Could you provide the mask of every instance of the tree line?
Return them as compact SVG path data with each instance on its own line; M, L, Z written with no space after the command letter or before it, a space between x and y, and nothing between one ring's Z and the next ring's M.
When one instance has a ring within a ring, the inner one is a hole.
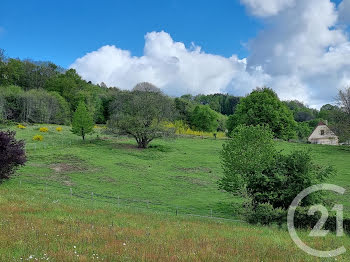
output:
M0 122L5 123L9 121L18 122L35 123L72 124L73 116L79 104L83 102L94 123L101 124L108 123L112 126L120 125L121 115L126 116L124 110L137 112L141 110L153 113L159 109L142 103L146 101L153 103L150 99L155 93L165 97L158 105L163 107L163 102L167 104L166 108L172 108L171 114L160 118L169 121L179 121L195 130L210 132L222 131L229 135L240 124L254 125L261 124L268 124L277 138L306 140L313 130L321 120L328 120L330 127L339 136L341 141L346 141L350 139L350 118L347 109L348 90L339 92L339 104L335 105L326 104L319 110L310 108L299 101L280 101L275 92L268 88L258 88L246 97L241 97L224 94L199 95L193 96L188 94L174 98L168 97L150 83L141 83L130 91L121 90L116 87L108 87L104 83L94 84L81 78L74 69L66 70L50 62L41 62L11 58L6 57L3 50L0 50ZM145 96L143 92L153 94ZM152 115L155 120L159 116ZM128 101L128 106L124 100Z

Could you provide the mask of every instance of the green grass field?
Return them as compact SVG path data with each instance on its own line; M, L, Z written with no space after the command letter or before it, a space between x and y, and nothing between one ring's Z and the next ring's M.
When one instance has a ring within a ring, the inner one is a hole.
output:
M194 261L315 261L316 259L305 254L294 245L285 229L254 227L243 223L216 219L210 217L220 217L234 220L240 219L243 212L240 199L218 190L217 181L221 176L221 171L219 154L224 140L193 138L180 138L173 140L157 140L151 143L151 148L143 150L137 148L134 140L126 138L116 138L103 134L100 127L85 141L69 132L69 127L63 127L63 132L57 132L54 125L45 125L49 127L49 133L39 133L39 126L29 126L23 130L13 127L17 132L17 138L27 141L28 162L26 166L18 170L17 175L0 186L0 201L1 215L0 219L1 243L7 243L0 246L0 261L18 261L21 257L26 259L31 255L42 258L45 254L56 261L60 261L59 256L66 256L65 261L84 261L97 260L95 253L106 261ZM278 142L278 147L286 152L296 149L307 148L311 150L317 163L333 165L339 173L328 182L350 189L350 148ZM309 239L314 246L331 248L344 243L350 248L348 236L339 239L332 235L323 240ZM336 200L344 205L345 214L350 215L350 191ZM38 133L44 136L44 142L34 142L31 138ZM350 261L350 255L345 254L337 260ZM184 214L208 216L209 218L194 218Z

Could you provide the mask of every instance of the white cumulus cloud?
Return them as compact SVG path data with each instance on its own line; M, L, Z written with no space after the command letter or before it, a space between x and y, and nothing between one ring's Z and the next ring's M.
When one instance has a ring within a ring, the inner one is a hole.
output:
M132 56L129 51L122 50L114 46L103 46L99 50L86 54L84 57L77 59L71 67L76 69L81 76L96 83L103 82L110 86L116 86L126 89L130 89L139 82L146 81L151 82L163 89L166 93L177 95L189 92L195 94L202 93L225 92L226 88L231 82L234 77L238 77L241 72L245 70L245 61L241 60L234 56L229 58L202 52L200 47L193 44L190 48L186 48L184 44L180 42L174 42L170 35L165 32L150 32L145 37L145 42L144 55L140 57Z
M241 0L241 3L247 6L251 13L258 16L265 17L278 14L281 11L287 8L291 7L295 4L295 0Z
M272 17L266 19L270 25L251 42L250 48L251 54L248 60L248 67L260 65L265 73L271 75L274 79L281 78L287 79L285 83L281 82L276 85L276 89L289 89L290 79L297 79L302 84L307 96L303 100L315 106L334 100L337 90L341 88L345 85L350 85L350 78L348 78L350 67L350 44L347 33L336 27L338 20L338 12L335 5L328 0L296 0L294 7L286 9L280 13Z
M339 19L341 23L350 23L350 0L343 0L339 5Z
M142 56L132 56L130 52L114 46L105 46L78 59L71 65L84 79L99 83L103 81L110 86L117 86L124 89L130 89L139 82L148 81L153 83L170 95L174 95L225 92L236 95L247 95L254 87L267 85L275 89L282 99L297 99L315 107L333 101L338 89L350 85L350 44L348 35L343 27L339 27L341 15L348 6L349 0L345 0L337 7L329 0L241 0L253 14L262 18L266 23L266 28L255 37L248 45L250 54L247 58L239 59L237 55L233 55L229 58L204 52L200 47L194 44L187 48L183 43L174 41L167 32L153 32L146 34L144 52Z

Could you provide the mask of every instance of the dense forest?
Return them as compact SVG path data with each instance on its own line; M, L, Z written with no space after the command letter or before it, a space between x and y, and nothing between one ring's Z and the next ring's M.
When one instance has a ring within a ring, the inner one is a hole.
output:
M104 124L110 120L111 105L121 95L128 92L117 87L108 87L105 83L94 84L81 78L74 69L65 69L50 62L42 62L6 57L4 50L0 50L0 123L14 122L19 123L36 123L71 124L73 114L79 103L84 102L95 123ZM233 116L242 98L226 94L194 95L187 94L180 97L170 98L176 107L176 113L172 120L179 120L195 130L215 132L224 131L235 125L232 121L237 121ZM334 130L341 136L342 140L348 139L347 127L344 127L344 115L340 107L333 105L326 104L319 110L310 108L301 102L296 101L285 101L279 106L284 113L292 115L293 120L291 124L293 131L286 138L297 138L305 140L320 120L327 120Z

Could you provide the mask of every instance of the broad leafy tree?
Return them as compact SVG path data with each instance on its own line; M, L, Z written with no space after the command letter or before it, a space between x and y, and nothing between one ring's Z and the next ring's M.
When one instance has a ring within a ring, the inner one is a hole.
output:
M273 132L275 137L286 140L296 138L296 123L291 112L286 105L281 102L275 92L269 88L258 88L245 98L242 98L236 109L235 114L230 116L227 125L230 133L236 127L241 124L248 125L268 125Z
M181 98L175 98L174 101L177 112L178 113L176 117L178 120L182 120L186 122L186 124L190 125L191 123L191 115L195 107L194 103L191 100L183 98L179 97Z
M217 93L218 94L202 95L198 95L193 98L193 101L199 104L205 105L209 105L211 109L215 110L215 111L225 115L230 115L234 113L236 107L239 102L239 97L232 96L227 94L223 94Z
M0 184L4 180L9 178L15 171L18 167L24 165L26 161L26 158L24 146L24 141L17 141L15 138L15 132L11 131L0 131Z
M191 122L192 128L193 126L195 130L211 132L216 131L218 127L218 113L213 110L207 105L197 105L194 109L191 116Z
M339 110L339 107L335 105L327 104L326 104L322 106L319 112L318 116L320 119L327 120L329 122L333 122L334 120L334 113Z
M295 121L299 122L303 122L312 120L316 118L317 118L318 113L319 112L315 109L310 108L303 103L297 100L294 100L290 101L284 101L283 103L292 111Z
M142 83L135 86L135 88L130 92L126 91L119 94L111 104L111 119L109 122L109 127L116 133L122 135L128 135L133 137L137 142L139 148L147 148L151 141L156 138L169 135L169 129L165 127L164 122L171 120L174 114L174 104L172 100L161 92L160 89L149 83Z
M81 101L78 106L75 112L74 113L72 123L72 132L77 135L82 137L84 141L86 136L87 135L93 132L94 123L91 115L88 111L84 102L82 101Z

